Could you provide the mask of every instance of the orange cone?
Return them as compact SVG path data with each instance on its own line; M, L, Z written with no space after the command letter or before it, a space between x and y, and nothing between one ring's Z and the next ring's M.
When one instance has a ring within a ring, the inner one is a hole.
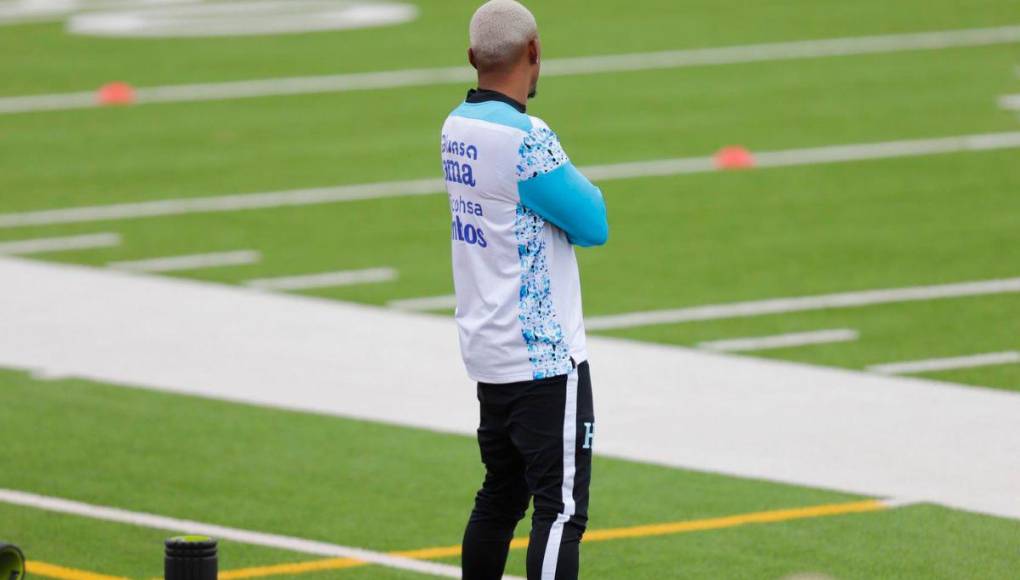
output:
M749 150L741 146L728 146L719 150L714 157L715 163L717 168L722 170L745 169L750 168L754 166L754 158Z
M100 105L127 105L132 104L135 100L135 90L130 84L122 82L112 82L102 86L97 93L97 99Z

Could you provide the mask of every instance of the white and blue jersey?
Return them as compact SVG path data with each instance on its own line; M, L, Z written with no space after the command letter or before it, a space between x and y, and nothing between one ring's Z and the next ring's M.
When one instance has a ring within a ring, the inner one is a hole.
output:
M600 190L589 182L570 162L555 133L540 119L526 115L524 106L504 95L491 91L470 91L468 99L451 113L442 129L441 153L452 215L451 230L453 267L461 350L469 377L481 383L506 383L533 380L570 373L573 365L587 359L579 276L573 245L592 246L604 244L608 235L606 211Z

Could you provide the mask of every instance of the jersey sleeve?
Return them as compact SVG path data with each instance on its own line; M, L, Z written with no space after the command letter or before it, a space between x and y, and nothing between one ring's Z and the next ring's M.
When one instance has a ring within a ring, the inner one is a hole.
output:
M601 191L595 186L570 162L555 133L538 120L524 139L519 149L519 161L516 169L518 192L521 204L564 231L572 244L584 247L604 245L608 238L608 225L606 208Z

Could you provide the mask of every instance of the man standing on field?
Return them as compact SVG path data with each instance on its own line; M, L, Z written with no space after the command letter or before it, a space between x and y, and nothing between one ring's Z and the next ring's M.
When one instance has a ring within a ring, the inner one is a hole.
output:
M470 23L469 61L478 73L478 86L448 117L442 131L441 153L450 202L452 253L461 352L469 375L476 382L481 415L478 440L486 473L462 540L464 580L499 580L502 576L515 528L534 496L534 511L527 560L528 580L577 579L580 543L587 521L592 446L595 427L578 270L573 247L605 244L609 229L602 194L572 165L553 131L540 119L526 115L526 101L535 95L540 69L541 50L536 21L527 8L512 0L491 0L478 9Z

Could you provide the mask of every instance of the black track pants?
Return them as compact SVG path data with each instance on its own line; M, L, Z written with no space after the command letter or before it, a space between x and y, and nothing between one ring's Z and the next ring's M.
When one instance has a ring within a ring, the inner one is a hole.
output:
M481 416L478 439L486 474L483 486L479 491L464 535L462 563L464 580L499 580L502 576L516 524L524 517L530 498L534 498L534 510L527 559L528 580L575 580L578 576L579 546L587 521L594 422L591 381L587 362L583 362L570 374L540 380L508 384L478 384Z

